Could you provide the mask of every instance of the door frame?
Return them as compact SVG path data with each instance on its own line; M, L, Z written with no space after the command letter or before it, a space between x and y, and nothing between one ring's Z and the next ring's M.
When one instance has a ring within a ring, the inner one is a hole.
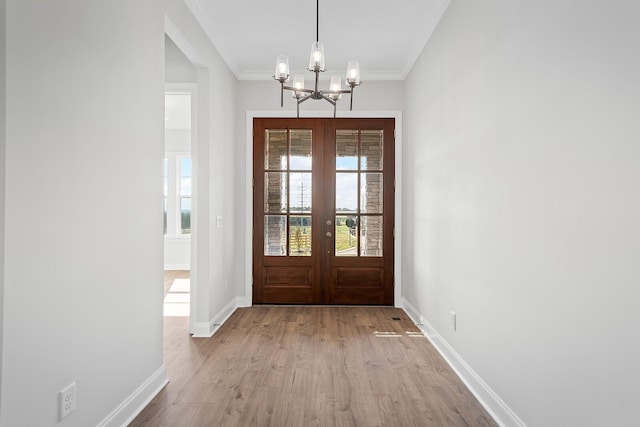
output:
M189 154L192 160L192 169L191 224L191 231L189 237L190 304L189 313L189 332L193 333L196 327L198 294L197 289L198 279L198 269L196 261L198 253L198 240L199 222L198 203L199 199L198 194L198 135L200 131L198 124L198 94L199 90L197 82L187 82L183 83L165 83L165 94L176 93L188 93L190 96L190 123L191 127L190 132L190 150ZM164 242L166 235L163 239L163 245L167 245ZM164 246L163 247L163 261L164 259Z
M395 118L395 194L394 207L395 211L394 226L394 307L402 307L403 303L401 274L402 246L402 146L402 111L372 111L358 112L344 111L336 113L338 118ZM258 117L271 118L295 118L295 111L272 111L249 110L246 112L245 131L245 231L245 289L244 304L249 306L253 304L252 280L253 238L253 120ZM333 111L308 111L300 113L302 118L333 118Z

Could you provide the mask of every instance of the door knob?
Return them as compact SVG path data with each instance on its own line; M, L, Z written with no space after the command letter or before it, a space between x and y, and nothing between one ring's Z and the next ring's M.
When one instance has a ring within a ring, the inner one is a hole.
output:
M332 237L332 233L328 231L328 232L325 233L326 237L330 237L328 238Z
M332 221L331 220L327 220L326 223L327 226L331 226L332 225Z

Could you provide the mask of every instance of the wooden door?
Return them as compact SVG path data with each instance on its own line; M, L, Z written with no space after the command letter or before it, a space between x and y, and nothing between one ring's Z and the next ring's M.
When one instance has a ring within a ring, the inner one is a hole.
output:
M253 303L258 304L366 304L393 305L393 272L394 176L394 119L254 119Z

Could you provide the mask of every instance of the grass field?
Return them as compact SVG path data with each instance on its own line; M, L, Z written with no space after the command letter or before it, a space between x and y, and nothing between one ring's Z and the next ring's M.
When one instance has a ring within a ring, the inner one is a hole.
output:
M336 244L336 251L338 252L352 248L357 247L357 235L350 235L349 228L345 225L340 225L336 227L336 234L335 238Z

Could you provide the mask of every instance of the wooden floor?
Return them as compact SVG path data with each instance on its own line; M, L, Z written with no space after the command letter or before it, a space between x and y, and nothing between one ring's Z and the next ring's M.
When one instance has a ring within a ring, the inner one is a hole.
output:
M496 424L401 309L370 307L322 307L256 306L237 310L212 338L190 338L187 332L189 318L165 318L165 360L170 382L130 425L135 426L475 426L492 426Z

